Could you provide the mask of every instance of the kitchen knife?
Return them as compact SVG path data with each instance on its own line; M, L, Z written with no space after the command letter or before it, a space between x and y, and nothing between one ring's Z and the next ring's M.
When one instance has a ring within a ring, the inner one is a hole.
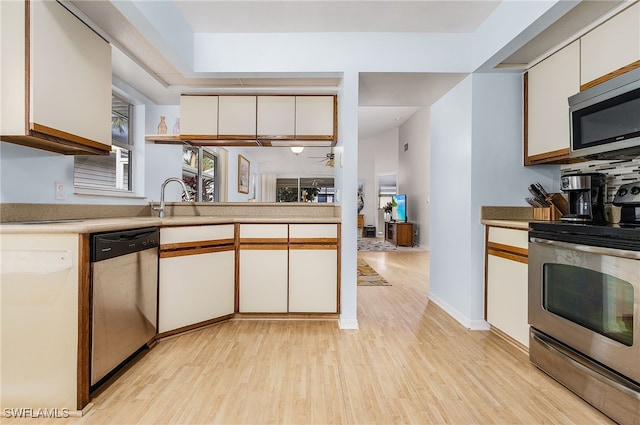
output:
M537 182L536 181L535 186L538 190L544 197L546 200L549 196L549 194L539 182Z
M549 205L547 201L546 202L546 198L533 184L528 187L529 192L533 195L535 200L540 203L541 207L548 207Z

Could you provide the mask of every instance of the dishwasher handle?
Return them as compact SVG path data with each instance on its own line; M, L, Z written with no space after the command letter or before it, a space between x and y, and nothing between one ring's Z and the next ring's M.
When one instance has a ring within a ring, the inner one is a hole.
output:
M91 235L91 262L96 262L141 251L148 249L159 247L159 229L156 227L148 227L150 228L134 229L121 231L97 233Z

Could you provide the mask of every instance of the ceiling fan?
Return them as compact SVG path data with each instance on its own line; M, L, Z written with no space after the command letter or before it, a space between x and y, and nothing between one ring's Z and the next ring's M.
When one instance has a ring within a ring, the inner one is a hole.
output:
M320 162L325 162L325 166L334 168L335 162L335 157L332 149L331 148L331 152L327 153L324 157L308 157L311 158L320 158Z

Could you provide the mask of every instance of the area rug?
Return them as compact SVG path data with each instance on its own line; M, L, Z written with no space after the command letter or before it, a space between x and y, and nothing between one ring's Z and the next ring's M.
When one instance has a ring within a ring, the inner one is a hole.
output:
M362 259L357 259L357 284L360 286L392 286L381 276Z
M358 242L357 247L358 251L394 251L398 249L395 245L387 241L381 239L369 238L358 238Z

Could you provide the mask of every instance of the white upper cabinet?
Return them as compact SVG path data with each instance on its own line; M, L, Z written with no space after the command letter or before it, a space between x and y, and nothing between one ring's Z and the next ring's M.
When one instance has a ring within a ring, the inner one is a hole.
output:
M257 100L256 96L219 96L218 115L218 139L256 139L256 121L257 123L256 112Z
M546 59L529 69L528 73L527 98L528 109L527 118L527 139L525 155L525 164L531 164L558 161L568 158L569 153L570 137L568 103L568 97L580 92L580 54L579 41L575 41Z
M580 57L581 69L580 85L588 84L630 65L640 60L640 3L637 3L612 18L583 36L581 40L581 53Z
M111 143L111 46L57 2L34 0L27 3L21 1L1 2L2 43L2 140L67 154L97 154L109 152ZM30 33L25 25L26 13L29 17ZM25 40L30 42L29 51L25 51Z
M257 96L257 132L258 138L271 139L293 139L295 136L295 116L296 100L295 96Z
M335 96L329 95L324 96L296 96L296 112L295 116L296 124L296 138L302 140L310 140L317 139L334 140L335 134Z
M182 95L180 98L180 126L181 138L186 138L195 137L199 139L207 138L212 139L216 139L218 134L218 96L202 95L204 96L192 95Z

